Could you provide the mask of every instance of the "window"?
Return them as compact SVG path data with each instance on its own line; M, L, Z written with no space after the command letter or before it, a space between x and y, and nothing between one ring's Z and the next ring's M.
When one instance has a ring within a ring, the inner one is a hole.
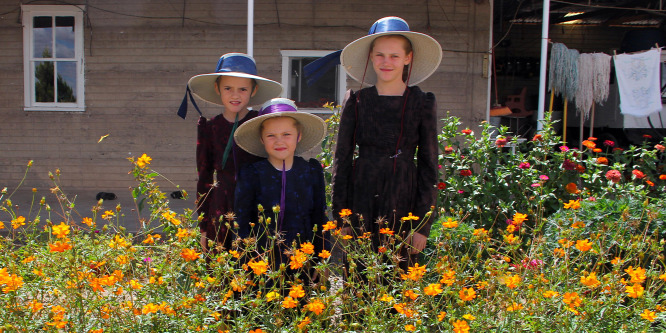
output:
M308 84L307 80L303 74L303 67L315 60L334 51L293 50L281 50L282 58L282 84L284 88L283 97L289 98L295 101L299 109L314 113L326 113L331 112L321 106L327 102L334 102L341 105L346 89L346 74L340 65L333 67L314 83Z
M85 111L84 101L83 36L83 10L81 6L55 5L23 5L22 9L24 48L24 98L26 111Z

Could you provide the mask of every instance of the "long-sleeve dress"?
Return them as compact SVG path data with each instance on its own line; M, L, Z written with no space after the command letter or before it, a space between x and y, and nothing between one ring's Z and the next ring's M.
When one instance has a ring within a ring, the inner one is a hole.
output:
M273 251L274 258L269 259L273 267L278 267L282 263L289 264L288 256L283 252L292 247L292 242L300 243L311 242L317 255L321 250L331 248L322 233L323 225L327 222L326 209L324 176L321 164L313 158L307 161L300 157L294 157L293 167L286 172L285 207L281 207L280 214L284 214L281 227L272 210L273 206L280 205L282 185L282 171L277 169L267 160L263 160L244 167L240 170L236 191L235 209L236 217L239 227L238 236L242 238L253 237L258 237L257 243L259 251ZM271 249L266 234L266 227L264 223L258 223L258 203L264 207L264 215L273 219L268 226L272 234L278 227L283 239ZM312 230L317 225L316 233ZM253 222L255 227L251 228Z
M199 227L202 232L206 232L208 238L229 248L233 237L229 235L225 224L226 220L219 221L220 217L234 210L233 208L237 174L241 166L255 162L261 159L247 152L233 144L225 165L222 165L224 152L229 139L234 140L230 136L234 123L227 121L221 114L208 121L203 117L199 118L196 157L198 174L197 191L198 206L197 213L203 213L203 218L200 222ZM239 125L257 116L259 112L252 110L244 118L239 121ZM216 186L212 185L216 182Z
M343 209L350 209L352 213L352 226L365 232L371 232L378 238L379 228L389 227L397 233L415 231L428 236L433 221L420 222L435 203L437 174L438 168L437 123L436 102L433 94L423 92L416 86L410 87L401 126L404 96L379 96L375 86L351 93L345 102L341 118L334 160L332 192L334 217ZM401 218L410 214L421 219L401 223ZM384 225L380 226L376 222L380 217L385 219ZM353 155L357 144L359 148L357 158ZM358 215L363 216L363 224L359 220Z

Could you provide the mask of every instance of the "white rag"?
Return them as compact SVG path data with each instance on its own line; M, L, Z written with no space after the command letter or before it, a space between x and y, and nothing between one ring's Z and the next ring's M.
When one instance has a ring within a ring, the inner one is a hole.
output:
M634 54L625 54L615 55L614 59L620 99L620 113L639 117L648 116L662 110L660 84L660 63L661 49L653 49L645 52Z

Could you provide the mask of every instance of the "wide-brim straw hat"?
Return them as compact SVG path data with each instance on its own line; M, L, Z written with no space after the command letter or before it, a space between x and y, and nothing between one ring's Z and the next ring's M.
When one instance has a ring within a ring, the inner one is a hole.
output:
M415 85L425 80L436 71L440 64L442 57L442 52L441 45L433 38L425 34L411 31L406 21L398 17L384 17L373 24L369 31L368 35L358 39L348 44L342 51L340 58L342 66L353 79L359 82L374 85L377 81L377 76L373 69L369 57L370 47L372 43L376 38L387 35L400 35L405 37L411 42L413 54L412 60L410 66L412 66L408 85ZM366 64L369 69L366 69Z
M235 132L234 136L234 140L238 146L251 154L262 157L269 157L261 140L261 124L267 119L279 117L290 117L297 120L301 124L300 139L295 150L295 155L299 155L310 150L322 142L326 134L327 126L325 122L321 117L305 112L299 111L292 100L284 98L275 98L263 104L258 116L251 119L240 125Z
M253 58L246 54L240 53L228 53L221 56L216 67L215 72L211 73L197 75L190 78L188 84L192 93L203 100L216 104L221 105L221 100L220 96L215 90L215 83L219 76L228 76L253 79L257 82L257 91L255 95L251 97L248 104L249 106L260 105L273 98L280 96L282 92L282 85L277 82L257 75L256 63Z

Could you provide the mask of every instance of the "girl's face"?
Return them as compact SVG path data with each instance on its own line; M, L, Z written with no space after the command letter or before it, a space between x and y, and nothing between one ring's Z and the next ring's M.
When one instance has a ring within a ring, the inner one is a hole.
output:
M262 125L261 139L268 156L269 161L276 163L284 160L291 161L293 158L295 150L300 139L299 133L296 124L296 120L290 117L277 117L265 120Z
M256 94L256 86L253 90L253 79L229 76L222 76L215 84L215 89L218 95L220 96L222 104L225 108L225 112L237 113L245 110L249 102L250 98Z
M388 83L403 82L402 77L404 67L412 62L412 52L407 53L405 46L406 41L402 38L393 36L378 37L374 42L374 46L370 53L370 58L372 62L374 71L376 72L378 82Z

